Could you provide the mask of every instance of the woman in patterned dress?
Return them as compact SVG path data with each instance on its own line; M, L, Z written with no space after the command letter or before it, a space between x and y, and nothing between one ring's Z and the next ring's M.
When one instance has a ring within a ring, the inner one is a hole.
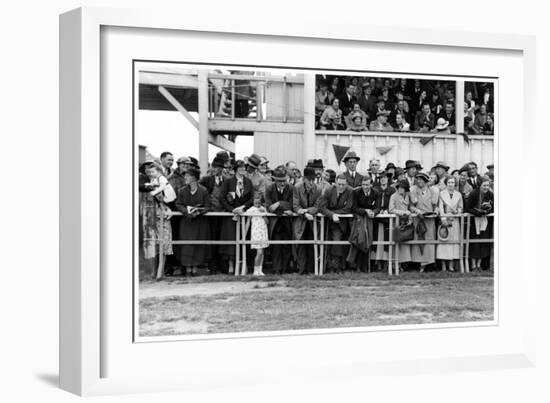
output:
M256 255L254 261L254 269L253 276L265 276L262 269L264 258L264 249L270 245L266 242L268 238L267 216L255 215L251 218L251 241L255 241L251 245L251 249L256 249ZM247 213L258 214L267 213L266 209L262 204L262 195L258 193L254 197L254 205L247 210Z
M164 202L164 193L161 189L167 180L161 173L161 168L156 164L152 163L145 166L145 172L148 182L140 184L140 188L148 188L153 190L146 192L141 192L140 214L142 217L143 239L143 246L144 258L149 269L148 278L155 278L154 268L156 259L160 254L167 255L173 255L172 242L172 231L170 221L172 216L172 212ZM164 271L164 266L158 269ZM162 240L162 247L158 240Z

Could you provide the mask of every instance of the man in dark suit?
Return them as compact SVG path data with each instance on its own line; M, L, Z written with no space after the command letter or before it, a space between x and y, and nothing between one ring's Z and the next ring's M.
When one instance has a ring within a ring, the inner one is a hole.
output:
M313 240L313 222L317 213L322 191L320 187L315 184L316 175L314 167L308 165L304 169L303 181L296 185L293 196L293 212L299 216L294 219L294 240ZM298 269L299 274L310 271L313 266L314 253L313 252L313 245L295 245L293 252Z
M421 111L417 112L415 119L414 126L414 130L422 132L428 132L435 127L435 115L431 112L431 108L429 103L424 103Z
M357 98L355 96L355 87L350 81L346 86L345 93L340 97L339 102L339 106L343 113L343 116L347 116L351 112L353 108L353 104L357 102Z
M353 206L353 190L347 185L347 179L344 174L339 174L336 179L336 184L327 190L321 199L320 204L321 213L327 217L327 230L328 228L327 240L340 241L346 238L349 227L348 219L338 217L341 215L350 214ZM334 272L335 271L339 272L345 269L345 258L347 254L348 247L344 245L330 245L327 249L328 253L327 264L328 271Z
M214 211L222 211L223 209L219 200L220 198L221 188L223 183L226 178L223 175L223 173L225 162L221 157L216 156L211 163L211 169L209 173L201 178L199 183L207 189L209 196L211 209ZM211 245L211 256L214 258L209 261L209 269L211 273L215 273L220 272L222 263L218 251L218 245ZM210 240L219 240L222 220L218 217L210 217L209 221L211 232Z
M412 160L407 160L405 164L405 169L406 173L405 178L409 184L410 187L416 185L416 173L422 169L422 167L419 162Z
M346 170L343 174L346 180L348 185L353 189L360 187L362 182L362 176L356 170L357 164L360 159L354 151L350 151L344 156L343 161L346 166Z
M445 105L445 109L439 114L438 118L442 118L449 122L449 126L448 127L451 133L456 133L456 121L453 104L449 102L448 101Z
M374 159L374 158L369 161L369 166L368 175L371 179L372 184L375 188L377 186L379 182L380 170L380 160L378 159Z
M472 161L472 162L469 163L469 170L468 177L469 175L467 182L471 185L474 190L478 188L479 188L481 181L481 175L478 174L478 167L476 163Z
M268 186L265 193L265 200L267 211L278 216L293 216L293 195L294 187L287 182L287 176L285 166L278 166L274 171L272 177L274 183ZM278 217L270 217L269 224L269 239L276 240L288 240L292 239L292 224L290 218ZM287 244L281 244L277 245L272 245L272 259L274 272L278 274L284 273L289 264L291 255L291 247Z

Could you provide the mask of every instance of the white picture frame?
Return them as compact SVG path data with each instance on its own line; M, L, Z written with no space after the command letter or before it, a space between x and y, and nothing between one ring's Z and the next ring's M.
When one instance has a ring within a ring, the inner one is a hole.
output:
M420 30L416 29L371 27L355 24L326 24L313 18L305 18L298 24L279 24L267 21L250 21L243 27L229 19L201 16L185 19L168 11L134 10L114 10L98 8L80 8L60 16L60 319L60 385L64 389L80 395L89 395L167 390L230 385L245 385L270 382L270 371L278 370L288 382L297 375L330 381L352 375L393 374L533 366L534 361L536 265L532 245L520 235L535 231L535 222L526 220L517 226L519 239L524 240L518 247L523 257L522 276L518 284L522 307L528 312L521 323L511 323L515 337L512 343L503 342L500 354L472 350L462 355L448 356L436 352L430 357L402 360L390 356L387 360L370 362L359 355L348 360L314 360L305 354L289 361L285 368L283 361L270 367L266 362L264 374L251 380L231 373L224 377L223 368L206 380L198 375L207 373L207 367L196 370L197 377L182 377L180 372L167 373L160 376L145 361L139 375L119 373L111 377L105 367L105 361L117 347L105 338L105 317L110 315L102 280L102 267L105 263L107 245L102 242L102 214L106 151L101 141L102 121L101 86L101 30L106 27L125 27L147 29L234 34L250 36L260 41L264 38L294 40L338 40L353 43L370 43L416 47L508 51L520 53L523 74L514 78L522 81L524 99L535 97L535 38L527 36ZM525 101L522 113L522 138L526 145L534 139L534 113ZM256 338L226 340L227 348L236 349L245 342L252 356L260 347ZM301 339L293 348L304 347L311 336L304 335L299 337L273 338L274 342ZM146 354L154 354L164 348L162 343L148 343ZM527 165L530 149L527 145L515 160L519 159ZM524 188L534 192L533 178L521 177ZM248 372L247 359L239 364L233 364L237 372ZM467 329L439 329L456 333L461 337ZM338 333L326 337L326 343L337 342ZM195 365L197 358L191 357L182 367ZM499 151L501 167L506 165L502 147ZM353 333L350 337L360 342L363 333ZM524 206L518 213L527 216L529 210ZM383 330L377 336L394 333ZM177 350L183 342L171 345ZM338 372L337 376L327 376L332 372Z

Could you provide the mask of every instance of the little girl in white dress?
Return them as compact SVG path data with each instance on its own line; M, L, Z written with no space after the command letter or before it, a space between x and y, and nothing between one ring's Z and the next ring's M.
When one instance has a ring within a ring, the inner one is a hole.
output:
M268 229L267 225L268 219L264 216L253 216L251 219L251 241L253 241L251 248L256 250L256 255L254 261L254 269L253 276L265 276L262 270L264 257L264 249L270 245L266 242L268 239ZM254 205L247 210L248 213L266 213L267 211L265 207L261 203L261 193L254 196Z

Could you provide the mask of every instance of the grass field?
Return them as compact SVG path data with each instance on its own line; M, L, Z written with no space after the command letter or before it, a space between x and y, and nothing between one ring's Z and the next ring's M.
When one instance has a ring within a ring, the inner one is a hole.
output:
M489 272L463 274L439 273L405 273L397 277L381 273L349 273L319 277L291 275L257 278L239 278L223 275L188 278L170 278L157 282L140 282L139 320L141 336L161 336L206 333L220 333L250 331L292 330L299 329L457 322L492 320L494 311L493 301L494 289L493 275Z

